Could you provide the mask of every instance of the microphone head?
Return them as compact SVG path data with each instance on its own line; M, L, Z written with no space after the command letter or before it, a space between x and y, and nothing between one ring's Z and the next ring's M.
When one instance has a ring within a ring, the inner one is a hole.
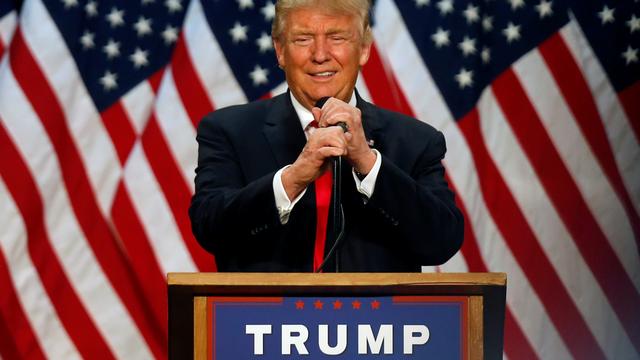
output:
M315 104L315 107L322 108L327 101L330 97L326 96L328 97L324 97L320 98Z

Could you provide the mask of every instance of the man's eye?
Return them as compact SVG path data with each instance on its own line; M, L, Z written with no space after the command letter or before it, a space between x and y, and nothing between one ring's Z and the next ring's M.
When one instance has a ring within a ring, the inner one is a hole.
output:
M309 38L295 38L294 41L295 44L302 45L307 44L312 40Z

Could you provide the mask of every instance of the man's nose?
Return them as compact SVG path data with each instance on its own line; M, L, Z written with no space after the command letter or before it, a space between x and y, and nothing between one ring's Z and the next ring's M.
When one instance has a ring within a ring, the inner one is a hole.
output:
M326 39L321 38L314 41L314 45L312 51L312 60L317 63L322 63L328 61L330 57L329 48Z

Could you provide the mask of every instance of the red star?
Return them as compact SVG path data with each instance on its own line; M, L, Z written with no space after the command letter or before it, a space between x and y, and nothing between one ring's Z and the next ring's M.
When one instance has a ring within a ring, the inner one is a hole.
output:
M371 307L374 311L375 310L379 309L380 305L379 301L375 300L371 302Z
M322 310L323 308L323 302L319 301L321 300L316 300L314 303L314 305L315 309Z
M356 300L352 302L352 308L354 309L359 310L361 306L361 302L357 300Z
M295 303L296 309L302 310L300 309L304 309L304 305L305 305L303 301L302 300L299 300Z
M337 309L337 310L341 309L343 304L342 303L340 300L335 300L337 301L333 302L333 309Z

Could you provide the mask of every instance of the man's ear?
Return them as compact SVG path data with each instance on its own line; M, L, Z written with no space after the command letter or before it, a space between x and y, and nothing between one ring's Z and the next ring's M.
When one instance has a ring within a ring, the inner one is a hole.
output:
M359 62L359 64L361 67L365 65L368 61L372 44L371 42L366 42L365 40L362 45L360 57Z
M284 49L282 44L280 40L276 38L272 38L274 47L276 54L277 60L280 67L280 68L284 68L285 64L284 55Z

